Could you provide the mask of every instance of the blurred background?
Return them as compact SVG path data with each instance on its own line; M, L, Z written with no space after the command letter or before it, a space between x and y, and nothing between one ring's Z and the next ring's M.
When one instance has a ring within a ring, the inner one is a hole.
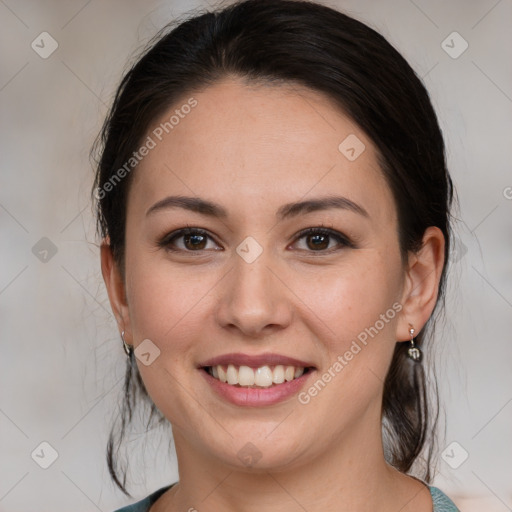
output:
M131 502L111 484L105 460L106 440L121 397L125 358L100 273L98 244L90 199L93 171L89 153L122 74L139 50L162 26L179 16L218 5L204 1L71 0L59 1L0 0L0 149L1 153L0 190L0 326L2 356L0 360L0 512L111 510ZM436 363L446 420L439 447L439 460L434 484L450 495L462 511L512 511L512 156L512 2L508 0L359 0L322 2L346 12L381 32L408 60L427 85L445 136L449 166L459 197L452 273L448 293L446 319L436 340ZM128 440L131 468L129 482L134 501L177 479L175 455L167 456L168 433L144 434L143 426Z

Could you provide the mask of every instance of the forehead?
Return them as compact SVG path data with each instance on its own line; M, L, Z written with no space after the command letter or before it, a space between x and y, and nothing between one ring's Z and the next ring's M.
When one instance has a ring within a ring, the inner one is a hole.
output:
M378 166L376 149L364 132L329 99L320 93L299 86L247 84L237 79L227 79L199 92L184 96L154 122L147 134L153 142L152 147L138 165L131 188L136 190L129 199L137 209L145 207L169 194L195 195L241 206L252 200L254 206L263 207L273 202L282 203L309 195L344 193L368 205L368 210L377 210L389 220L394 217L394 207L390 191Z

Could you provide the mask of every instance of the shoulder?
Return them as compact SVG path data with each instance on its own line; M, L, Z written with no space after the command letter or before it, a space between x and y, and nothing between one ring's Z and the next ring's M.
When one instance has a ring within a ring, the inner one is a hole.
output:
M460 512L452 501L439 489L437 487L429 486L430 491L433 503L433 512ZM166 491L172 486L167 486L156 491L142 500L130 505L114 511L115 512L147 512L152 504Z
M437 487L429 486L432 498L433 504L433 512L460 512L459 510L451 500L448 496L447 496L439 489Z
M172 486L168 486L161 488L148 496L142 500L122 508L113 512L148 512L150 508L163 493L168 490Z

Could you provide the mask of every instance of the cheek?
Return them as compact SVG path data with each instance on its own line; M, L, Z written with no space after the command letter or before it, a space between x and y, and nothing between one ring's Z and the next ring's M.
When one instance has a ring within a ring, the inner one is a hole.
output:
M328 383L318 395L317 407L324 406L330 413L332 420L328 426L334 430L341 428L352 418L358 418L371 401L380 400L380 396L396 342L395 333L396 320L402 307L399 302L401 271L400 259L388 256L393 252L361 251L357 255L358 262L324 275L308 288L304 287L302 293L309 291L307 304L314 312L315 331L327 333L322 340L326 355L319 380ZM315 397L317 392L314 384L305 392Z
M127 257L127 269L131 269L129 280L127 284L127 296L130 312L130 318L135 339L135 343L145 338L154 339L157 344L165 345L170 339L174 344L184 337L179 334L186 324L190 327L191 322L199 322L198 314L202 306L202 300L209 289L214 285L209 283L213 278L212 274L199 269L199 265L192 269L182 270L152 253L145 254L140 253L132 255L131 262Z
M192 423L201 424L204 411L198 404L202 403L198 396L194 401L194 391L190 387L191 371L196 371L193 367L197 361L197 338L208 329L205 325L207 298L205 294L214 285L194 271L182 272L176 271L166 262L161 262L154 258L142 256L132 260L132 271L127 291L130 313L130 319L135 346L148 338L161 350L159 355L148 367L137 360L138 369L147 390L156 406L173 425L179 428L187 428Z
M392 320L396 315L396 310L391 307L399 299L401 271L398 258L389 258L390 253L382 253L372 250L357 250L347 263L328 270L322 269L318 274L307 279L298 279L294 291L314 313L317 324L323 324L325 333L332 341L331 348L339 353L363 332L378 322L379 335L386 336L394 322L387 322L382 326L381 315L385 315L387 320Z

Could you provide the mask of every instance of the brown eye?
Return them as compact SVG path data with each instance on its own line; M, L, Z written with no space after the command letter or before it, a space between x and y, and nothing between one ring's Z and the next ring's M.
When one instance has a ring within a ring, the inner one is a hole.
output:
M329 235L319 234L313 235L307 235L306 238L308 241L308 247L314 250L321 249L325 249L328 247L330 239L329 240Z
M325 228L308 228L308 229L301 231L298 236L297 240L305 239L308 252L331 252L337 249L332 247L329 250L329 246L332 241L337 242L338 246L347 247L354 247L354 246L347 237L336 231Z
M159 243L160 246L170 251L197 252L205 250L209 250L207 246L209 239L214 240L204 230L196 228L186 228L174 232L164 237Z
M223 250L218 247L208 248L208 241L214 239L205 231L198 228L185 228L174 232L164 237L159 243L159 245L169 251L180 252L198 252L208 250ZM300 249L309 252L330 253L335 251L342 247L355 247L353 243L344 235L336 231L325 228L309 228L299 233L297 240L306 239L306 249ZM335 242L334 246L331 244Z
M184 244L187 249L195 250L196 249L204 249L206 244L207 236L200 234L188 234L183 236Z

